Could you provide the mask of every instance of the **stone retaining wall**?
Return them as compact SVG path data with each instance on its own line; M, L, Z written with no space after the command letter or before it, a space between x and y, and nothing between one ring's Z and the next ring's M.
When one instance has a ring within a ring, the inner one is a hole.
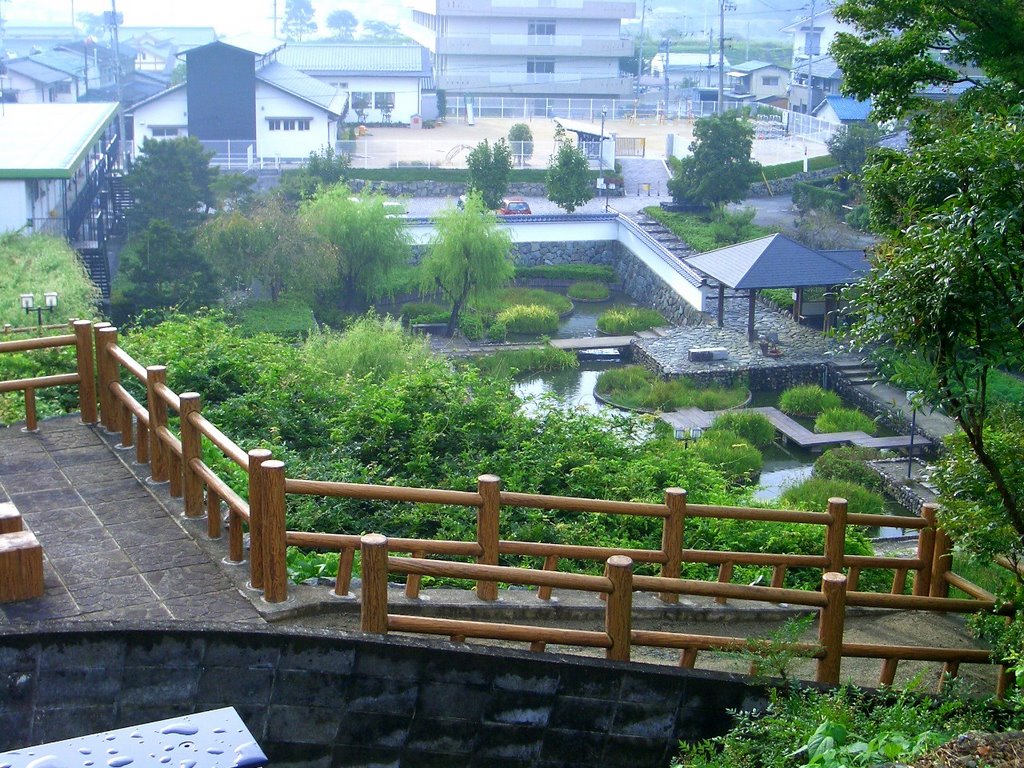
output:
M928 500L916 492L914 485L909 485L905 482L907 462L907 458L895 458L875 460L868 463L878 474L881 479L885 492L897 501L896 502L912 516L919 516L922 505Z
M0 748L7 750L233 705L275 768L347 766L456 766L496 768L659 768L667 766L681 739L693 741L723 733L731 724L730 710L749 710L766 705L765 689L732 675L493 649L431 644L404 638L384 641L357 636L326 637L217 628L183 629L181 624L142 628L111 626L87 628L55 624L36 634L26 628L4 627L0 633Z
M763 179L751 184L747 197L767 197L781 194L786 195L791 195L797 182L809 182L833 178L839 171L837 167L804 173L800 173L789 177L770 181L771 193L767 188Z
M710 370L688 373L686 377L701 386L713 385L730 387L741 377L747 380L749 388L754 391L781 391L790 387L805 384L821 384L823 364L812 363L765 367L752 366L720 370ZM662 376L662 369L657 360L635 342L632 346L634 362Z
M391 197L407 196L412 197L455 197L466 193L466 182L448 182L424 180L403 182L381 181L369 181L361 179L351 179L346 182L353 191L361 191L368 183L377 191ZM512 196L537 197L547 197L547 189L545 183L514 182L509 184L508 194Z
M566 242L523 242L513 244L513 257L516 264L524 266L566 265L573 264L589 264L618 267L621 252L626 250L616 241L568 241ZM418 263L428 246L414 245L412 249L413 255L413 263Z
M900 434L909 434L911 427L911 416L893 404L888 404L858 389L843 372L832 365L828 365L828 387L834 391L857 408L870 415L891 430ZM941 449L943 442L943 436L930 434L919 426L914 432L929 439L935 448Z
M615 245L618 252L618 262L617 271L627 295L643 305L652 307L660 312L671 323L678 326L698 322L701 316L699 312L672 290L637 257L625 247L616 242Z

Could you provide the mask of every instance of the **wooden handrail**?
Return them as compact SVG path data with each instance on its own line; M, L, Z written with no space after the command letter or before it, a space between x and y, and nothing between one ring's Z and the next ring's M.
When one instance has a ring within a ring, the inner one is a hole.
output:
M632 644L651 647L704 650L740 651L771 647L772 641L766 639L729 637L647 630L632 630ZM819 658L824 651L817 645L812 643L797 642L785 644L785 648L810 658Z
M388 557L386 562L389 572L394 572L441 577L478 580L482 579L534 586L549 586L553 588L592 592L608 594L613 590L610 580L606 577L550 571L540 571L504 566L498 566L414 558L404 558Z
M814 607L824 607L825 599L821 593L802 590L710 582L695 580L633 575L633 586L635 590L647 592L673 592L678 594L708 597L722 597L772 603L784 603Z
M145 366L142 365L133 358L121 347L112 345L109 350L110 356L136 378L141 382L145 383L147 375Z
M528 642L535 642L609 649L613 643L605 632L565 629L537 626L516 625L391 614L387 617L388 628L396 631L439 635L469 637Z
M501 505L572 512L604 513L651 517L666 517L668 513L664 505L646 503L600 500L575 497L566 497L501 491Z
M65 334L63 335L31 338L0 342L0 354L20 352L51 348L75 346L76 338L74 334Z
M197 473L208 487L236 513L240 515L248 522L249 516L249 504L203 462L199 459L194 459L189 463L193 471Z
M248 470L248 456L238 445L200 413L194 413L189 416L191 423L225 455L242 469Z
M499 550L501 554L544 557L555 555L562 558L593 560L604 560L613 555L627 556L635 561L657 563L664 563L666 558L663 552L656 550L644 550L613 547L604 547L535 542L499 540Z
M81 381L78 373L60 374L0 382L0 393L5 393L24 390L77 384Z
M682 558L684 562L694 563L713 564L717 565L726 562L748 565L784 565L794 567L811 567L822 568L827 565L826 557L819 555L806 555L744 552L721 550L701 550L683 549Z
M129 409L136 418L147 427L149 426L149 413L147 408L142 404L121 384L117 383L111 385L110 391L115 397L120 402Z
M295 494L353 498L370 500L391 501L467 506L478 507L482 501L478 493L396 486L384 486L368 484L320 481L287 478L285 486L287 492Z
M155 392L165 403L176 411L180 411L180 399L178 395L164 383L157 383L154 388Z
M920 517L889 515L883 515L859 513L849 513L847 517L848 525L860 525L872 527L896 527L908 529L922 529L928 526L928 522Z
M843 643L842 648L842 656L854 658L894 659L916 661L958 661L968 663L992 663L991 653L986 650L958 648L942 648L934 647Z
M959 613L974 613L993 610L1000 613L1009 611L1013 608L998 605L993 601L973 599L961 599L941 597L928 597L862 592L848 592L847 602L850 606L907 610L917 610Z
M480 553L480 547L474 542L397 538L388 537L388 550L395 552L407 552L422 551L428 554L439 555L477 557ZM335 534L287 531L287 541L289 545L307 548L312 548L339 552L349 548L358 548L362 537L357 534Z
M832 518L826 513L818 513L788 510L778 510L725 506L694 504L687 504L687 515L693 517L746 520L768 522L788 522L823 525L828 526Z

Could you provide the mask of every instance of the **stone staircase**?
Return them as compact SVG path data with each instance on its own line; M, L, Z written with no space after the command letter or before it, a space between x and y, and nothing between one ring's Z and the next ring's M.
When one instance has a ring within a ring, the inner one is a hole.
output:
M861 360L837 361L834 365L835 370L848 379L849 383L853 385L872 385L882 380L882 377L873 363L866 359Z

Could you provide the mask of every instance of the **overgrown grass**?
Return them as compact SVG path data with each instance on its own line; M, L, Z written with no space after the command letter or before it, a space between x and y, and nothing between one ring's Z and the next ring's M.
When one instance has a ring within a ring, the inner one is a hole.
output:
M574 300L587 301L603 301L608 299L610 295L610 290L605 284L591 281L583 281L572 284L567 290L568 297Z
M301 338L317 328L310 305L299 297L282 297L276 302L269 301L248 302L237 308L233 314L243 334L249 336L265 332L293 340Z
M503 325L509 333L536 335L551 335L557 331L559 320L558 314L551 307L525 304L516 304L500 311L495 318L495 323Z
M64 323L72 318L91 319L98 317L96 303L99 298L98 290L91 282L81 261L64 240L44 235L23 236L17 233L0 234L0 325L9 324L16 327L37 326L37 313L25 314L19 299L20 294L33 293L36 306L45 306L43 292L58 293L58 304L54 312L43 312L42 323L46 325Z
M503 310L516 305L531 305L547 307L560 316L572 310L572 303L567 297L553 292L539 289L519 288L508 288L480 297L475 303L475 307L484 315L496 315Z
M873 492L853 482L826 479L818 477L811 477L798 484L785 489L780 499L786 505L815 512L824 512L827 508L829 498L838 497L847 499L849 512L864 514L884 514L884 498L881 494Z
M782 392L779 399L779 409L790 415L808 417L816 417L826 409L842 407L842 400L836 393L828 391L817 385L798 385L787 389Z
M574 353L548 346L517 350L502 350L477 359L473 362L483 375L495 377L500 376L509 376L521 373L533 373L575 369L579 367L579 361Z
M438 304L431 302L407 302L401 306L400 313L401 319L408 324L431 323L442 323L447 322L450 316L450 310Z
M779 288L775 289L761 289L757 293L765 298L769 299L782 309L787 310L791 310L795 303L792 290L784 288Z
M721 410L735 406L743 402L747 395L746 384L740 383L729 389L718 387L697 388L690 380L684 378L663 380L650 371L640 366L626 366L601 372L594 391L608 402L628 408L652 411L666 411L686 407L696 407L706 410Z
M776 431L769 419L762 414L741 409L726 412L717 416L711 426L710 431L724 430L738 435L759 449L772 444L775 438Z
M877 434L878 426L874 420L856 409L840 407L841 408L829 408L823 411L815 420L814 431L820 433L863 431L870 435Z
M770 181L787 178L803 172L803 160L799 160L762 167L764 175ZM829 155L823 155L808 159L808 171L815 171L833 168L839 169L838 162Z
M613 308L601 313L597 320L597 327L603 333L614 336L629 335L658 326L665 324L665 319L660 312L651 309L631 307Z
M585 280L606 283L616 282L615 270L609 266L585 264L566 264L562 265L516 266L515 279L526 279L533 278L557 280Z
M704 459L721 470L733 484L740 485L756 482L763 464L763 456L756 446L750 441L735 432L722 428L717 428L708 431L695 443L693 449Z
M866 463L880 458L880 453L877 449L857 446L839 446L827 450L814 462L813 475L818 478L856 483L878 494L883 491L882 477Z
M656 206L644 208L644 213L664 225L689 246L700 253L769 235L773 233L772 229L753 224L753 211L734 213L726 211L720 211L708 216L667 212Z
M329 331L312 334L302 349L307 364L314 368L335 376L351 376L357 379L366 378L375 381L381 381L404 371L420 368L433 357L428 344L424 339L406 334L398 321L369 315L358 319L342 334Z

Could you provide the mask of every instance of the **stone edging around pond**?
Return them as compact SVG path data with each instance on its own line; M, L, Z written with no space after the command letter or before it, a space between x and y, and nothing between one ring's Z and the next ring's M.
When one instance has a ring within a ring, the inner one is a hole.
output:
M601 404L616 408L627 412L653 415L676 412L674 411L666 411L659 409L655 410L640 408L634 408L616 403L600 395L595 387L593 394L594 399ZM748 390L746 398L743 403L728 408L723 410L729 411L743 409L752 402L753 395L752 391Z

